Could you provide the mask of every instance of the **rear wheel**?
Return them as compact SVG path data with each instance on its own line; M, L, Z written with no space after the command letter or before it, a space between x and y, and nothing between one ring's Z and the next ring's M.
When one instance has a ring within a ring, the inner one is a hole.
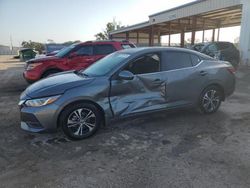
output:
M100 126L101 122L101 114L97 107L91 104L87 103L82 103L78 104L72 105L66 108L62 113L60 117L60 122L59 122L65 134L70 138L75 140L79 140L84 139L91 136L97 131Z
M219 87L215 86L210 86L204 90L201 95L199 105L200 109L203 113L210 114L216 112L218 109L220 107L223 96L222 97L222 92Z

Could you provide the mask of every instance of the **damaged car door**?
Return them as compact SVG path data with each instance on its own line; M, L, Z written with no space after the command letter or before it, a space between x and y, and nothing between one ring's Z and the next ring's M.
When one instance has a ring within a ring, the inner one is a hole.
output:
M162 76L160 72L160 66L161 60L160 53L151 53L142 55L136 58L127 64L116 76L111 79L110 103L115 116L123 116L131 114L160 109L165 107L166 99L166 93L165 95L166 87L166 83Z

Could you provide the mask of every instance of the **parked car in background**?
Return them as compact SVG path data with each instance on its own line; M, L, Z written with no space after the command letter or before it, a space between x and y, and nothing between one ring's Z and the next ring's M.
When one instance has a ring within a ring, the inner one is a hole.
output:
M60 50L57 50L53 51L49 53L46 54L46 56L53 56L57 54Z
M44 54L48 56L55 55L56 53L54 52L57 52L66 47L70 45L66 45L57 43L46 43L48 44L44 44L44 49L45 47Z
M79 70L84 69L105 56L116 51L128 48L134 48L135 45L127 41L90 41L82 43L74 44L63 49L59 51L56 55L40 58L30 60L26 62L25 70L23 74L25 79L30 83L34 82L40 79L59 72L71 70Z
M33 50L34 49L28 48L22 48L24 49L20 49L18 52L18 55L21 61L25 61L35 58L36 54L38 53Z
M208 114L216 112L225 98L233 93L235 86L235 80L234 69L230 63L216 60L210 57L192 50L177 48L149 47L151 48L137 48L124 50L113 53L100 60L86 69L85 70L60 73L39 81L31 85L22 93L19 104L21 112L21 128L28 131L34 132L53 131L61 127L66 135L74 139L81 139L86 138L95 133L102 123L107 123L112 119L120 118L162 110L167 110L186 107L198 107L203 112Z
M232 43L228 42L210 42L206 43L201 43L194 45L191 49L195 50L210 56L220 60L227 61L231 63L235 68L237 68L240 61L240 54L238 49Z

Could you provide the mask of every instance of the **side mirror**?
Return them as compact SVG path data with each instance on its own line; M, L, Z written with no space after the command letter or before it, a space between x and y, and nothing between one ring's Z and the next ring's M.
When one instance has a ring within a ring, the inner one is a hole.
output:
M121 71L118 76L120 78L118 79L125 80L132 80L134 78L134 74L129 71L123 70L125 71Z

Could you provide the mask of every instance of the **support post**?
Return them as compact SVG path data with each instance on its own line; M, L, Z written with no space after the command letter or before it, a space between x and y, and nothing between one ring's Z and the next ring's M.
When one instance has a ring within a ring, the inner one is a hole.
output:
M126 32L126 40L129 41L129 32Z
M215 29L213 29L212 36L212 42L216 41L215 40Z
M149 41L149 46L154 46L154 33L153 26L150 27Z
M204 43L205 37L205 30L203 30L202 37L202 43Z
M205 24L205 20L203 20L203 26L202 30L203 28L202 39L202 43L204 43L205 35L205 28L204 30Z
M169 24L169 35L168 46L171 46L171 21Z
M161 46L161 34L159 29L158 34L158 46Z
M217 39L217 41L219 41L220 35L220 28L218 28Z
M137 31L136 38L136 42L138 46L139 43L139 32Z
M183 28L181 31L181 44L180 44L182 48L184 47L185 39L185 32Z
M195 37L196 29L195 31L197 21L196 17L193 17L192 20L192 30L191 41L191 45L194 45L195 41Z

